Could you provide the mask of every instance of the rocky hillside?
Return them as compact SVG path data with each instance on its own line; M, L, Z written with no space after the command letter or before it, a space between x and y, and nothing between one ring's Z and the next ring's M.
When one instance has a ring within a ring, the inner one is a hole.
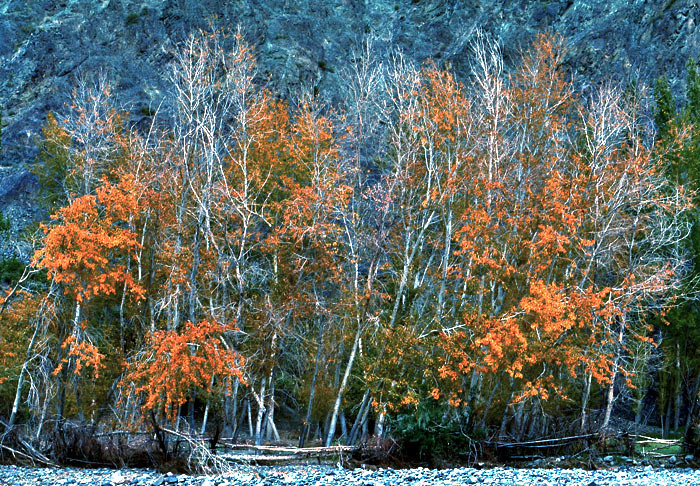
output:
M115 83L120 103L131 112L135 124L148 116L152 107L160 104L166 85L164 78L174 46L193 29L204 28L211 24L234 27L240 25L247 40L255 45L261 79L267 79L283 97L300 89L314 89L331 102L337 100L341 69L353 60L353 49L368 35L376 38L375 47L380 54L395 46L418 61L428 58L449 62L462 77L468 72L469 42L476 29L482 29L501 42L507 59L516 60L518 51L538 32L549 30L562 34L569 42L567 66L586 86L610 78L623 82L635 77L648 81L665 73L676 90L681 90L686 58L700 56L700 2L693 0L331 0L312 2L304 0L45 0L1 0L0 5L0 105L3 123L0 162L0 211L10 215L17 229L37 215L32 196L40 188L26 167L38 155L34 140L48 112L61 110L77 76L103 71Z

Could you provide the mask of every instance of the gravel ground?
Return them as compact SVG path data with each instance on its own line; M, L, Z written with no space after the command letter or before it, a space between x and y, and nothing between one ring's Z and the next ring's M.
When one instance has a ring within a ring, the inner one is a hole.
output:
M109 486L119 485L148 486L190 485L195 486L248 486L317 485L372 486L436 485L457 486L473 484L526 486L535 485L573 485L592 486L615 485L671 485L675 486L700 485L700 470L679 468L669 469L654 469L650 466L644 467L625 467L608 470L592 471L577 469L517 469L513 468L473 469L468 468L435 470L421 468L401 470L382 469L374 471L364 470L345 470L325 466L285 467L245 467L228 474L211 476L196 476L161 474L154 471L126 469L117 471L108 469L34 468L10 466L0 466L0 484L9 486L68 485Z

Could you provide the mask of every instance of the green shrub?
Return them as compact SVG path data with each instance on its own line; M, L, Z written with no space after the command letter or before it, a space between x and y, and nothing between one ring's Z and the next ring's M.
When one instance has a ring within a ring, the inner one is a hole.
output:
M453 414L457 409L446 409L436 403L422 402L412 414L398 414L390 423L392 434L401 447L401 453L407 460L421 462L433 467L443 465L446 461L452 464L456 463L473 461L478 451L478 441L484 438L483 434L473 433L468 434L463 430L459 419L455 418Z
M25 262L14 256L8 258L0 259L0 284L10 285L18 281L21 277L25 267Z
M125 24L127 26L137 23L139 19L139 14L135 12L132 12L126 17Z
M42 135L37 141L39 149L39 155L30 170L37 178L43 190L39 193L40 203L47 209L52 212L56 207L60 207L65 201L66 194L65 181L70 165L70 156L69 149L71 141L70 137L64 132L53 114L49 112L45 123L41 129Z
M9 231L11 227L10 219L0 212L0 233L4 233Z
M157 113L156 112L152 107L148 105L143 105L140 109L141 114L145 116L151 117L155 115Z

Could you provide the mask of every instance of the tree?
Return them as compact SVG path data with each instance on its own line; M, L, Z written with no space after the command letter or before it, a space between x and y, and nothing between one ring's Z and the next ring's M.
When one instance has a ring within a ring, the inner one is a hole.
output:
M138 203L134 195L134 179L126 177L114 185L104 178L95 195L85 195L74 200L69 206L60 209L52 217L56 224L43 227L46 234L44 245L34 256L33 265L47 270L52 282L63 285L64 292L75 304L72 322L58 326L58 337L61 341L61 351L58 365L53 373L57 375L70 366L76 375L80 375L82 367L91 366L96 379L104 356L93 343L81 311L94 297L115 295L122 285L136 301L143 297L143 289L134 278L130 270L130 261L134 259L139 243L135 240L136 234L123 226L138 212ZM63 414L65 386L62 386L59 407L59 417ZM68 378L64 372L61 379Z
M123 387L134 387L134 393L142 399L142 411L147 412L158 411L174 422L180 406L189 399L193 388L210 392L213 382L221 383L227 378L235 378L244 383L242 373L244 359L232 350L225 340L225 333L235 332L234 328L208 321L203 321L196 324L186 323L183 332L171 331L157 331L148 337L148 345L140 359L129 365L127 374L119 385Z

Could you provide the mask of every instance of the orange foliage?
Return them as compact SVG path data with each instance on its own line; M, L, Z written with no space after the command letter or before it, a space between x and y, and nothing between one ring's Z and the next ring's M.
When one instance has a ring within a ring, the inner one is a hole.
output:
M59 364L52 373L57 376L66 364L70 361L71 357L75 358L74 367L73 372L80 376L82 367L92 367L94 370L94 379L99 378L99 369L106 367L102 362L104 355L100 353L97 347L90 343L85 341L79 341L75 335L71 335L62 343L61 348L68 349L67 356Z
M426 394L459 406L465 375L474 372L505 377L514 389L513 399L565 397L562 371L575 379L585 372L602 385L609 382L613 368L624 374L615 357L621 328L651 299L664 295L676 279L678 268L660 258L645 258L645 252L656 252L664 236L656 233L654 218L685 210L689 201L681 194L675 200L667 196L672 190L660 176L663 163L645 143L636 119L636 109L614 94L602 93L587 116L558 66L563 58L563 41L543 34L523 57L521 68L506 80L496 78L500 73L482 72L473 97L448 74L430 64L421 71L421 88L409 93L417 101L398 121L407 125L402 154L406 166L394 200L401 203L396 235L398 259L422 230L432 249L452 252L443 259L447 281L427 263L421 280L432 273L434 287L451 288L459 310L452 322L443 322L448 316L438 314L437 333L424 333L416 345L428 347L433 343L445 354L423 356L425 370L440 386L426 383ZM391 378L395 396L413 392L415 387ZM405 341L393 344L390 356L381 365L390 370ZM434 233L426 231L434 213L442 215ZM409 270L424 263L408 259ZM414 142L418 150L406 149ZM644 338L630 332L631 339Z
M136 299L142 298L144 290L127 270L128 259L134 258L134 252L139 246L135 233L125 227L138 211L138 203L134 195L135 189L134 177L126 175L115 185L104 179L94 195L87 195L77 198L68 206L59 210L51 218L58 223L50 226L42 226L46 234L44 245L34 256L34 262L38 267L45 268L56 282L65 284L66 291L79 302L86 301L95 296L115 294L120 283L125 284Z
M244 358L227 347L222 335L226 332L234 330L233 327L206 320L195 324L186 322L184 332L170 331L157 331L149 335L148 344L142 355L128 365L126 375L119 385L128 389L133 383L135 394L144 398L142 410L147 411L161 407L165 415L174 420L179 406L186 402L194 388L209 391L214 376L221 380L228 378L235 378L245 384L242 373Z

